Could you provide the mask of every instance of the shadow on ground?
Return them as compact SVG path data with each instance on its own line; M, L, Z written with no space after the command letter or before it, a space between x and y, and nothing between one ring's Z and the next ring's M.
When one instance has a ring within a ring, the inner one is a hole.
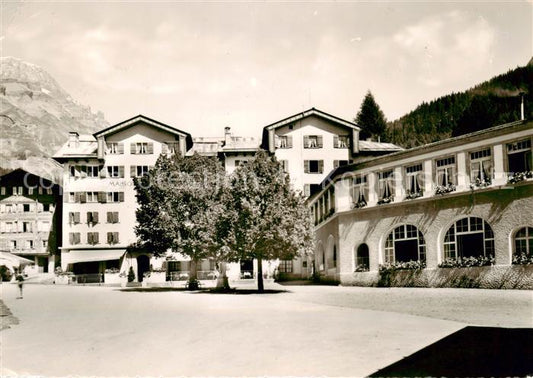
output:
M477 327L468 326L409 356L370 375L370 377L419 377L423 376L440 377L523 377L533 375L533 328L511 328Z
M232 294L237 295L260 294L270 294L287 293L291 291L283 290L266 289L262 292L260 292L256 289L231 289L227 290L215 289L208 289L190 290L186 288L164 287L132 287L130 288L125 288L117 289L118 291L127 292L167 292L171 291L182 292L186 292L202 294Z

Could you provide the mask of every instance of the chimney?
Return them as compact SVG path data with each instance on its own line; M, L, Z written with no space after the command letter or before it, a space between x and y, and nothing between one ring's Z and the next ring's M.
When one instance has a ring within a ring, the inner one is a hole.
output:
M521 116L520 120L523 121L524 119L524 98L525 92L520 92L521 100Z
M224 137L225 145L228 145L230 142L231 134L229 125L224 128Z
M77 148L79 145L79 134L76 132L69 132L68 147L75 148Z

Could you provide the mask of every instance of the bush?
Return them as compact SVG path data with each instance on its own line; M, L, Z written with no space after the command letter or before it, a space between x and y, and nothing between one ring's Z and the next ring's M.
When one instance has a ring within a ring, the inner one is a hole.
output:
M1 265L3 266L0 266L0 273L1 281L10 281L12 277L12 274L10 270L5 265Z
M529 255L525 253L521 253L519 254L515 254L513 255L512 264L518 265L522 265L533 264L533 255Z
M495 265L495 261L494 256L490 255L488 256L481 256L463 257L459 257L455 259L450 258L446 259L438 265L441 268L448 268L465 267L486 266Z

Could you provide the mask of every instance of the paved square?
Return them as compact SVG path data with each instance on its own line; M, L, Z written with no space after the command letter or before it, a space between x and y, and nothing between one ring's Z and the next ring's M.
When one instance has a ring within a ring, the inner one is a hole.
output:
M21 323L1 332L2 375L181 376L364 376L388 365L462 328L467 323L394 312L356 308L358 300L363 306L374 297L378 305L383 295L392 293L389 289L322 287L285 287L287 293L257 295L236 295L176 292L124 292L116 288L100 287L26 285L24 299L16 300L16 286L4 283L1 287L3 300ZM493 291L492 295L510 299L519 313L527 312L532 293L512 291L506 292ZM418 290L419 300L424 301L424 294L434 296L439 292L423 289L399 289L397 296L411 298ZM519 326L525 317L519 317L513 326ZM445 297L462 292L443 292ZM492 311L497 318L499 309Z

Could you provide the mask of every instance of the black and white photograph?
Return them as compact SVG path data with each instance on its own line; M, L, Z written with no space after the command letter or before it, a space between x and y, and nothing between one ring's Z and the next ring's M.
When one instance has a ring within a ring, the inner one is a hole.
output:
M0 376L7 377L533 377L533 1L295 1L0 0Z

